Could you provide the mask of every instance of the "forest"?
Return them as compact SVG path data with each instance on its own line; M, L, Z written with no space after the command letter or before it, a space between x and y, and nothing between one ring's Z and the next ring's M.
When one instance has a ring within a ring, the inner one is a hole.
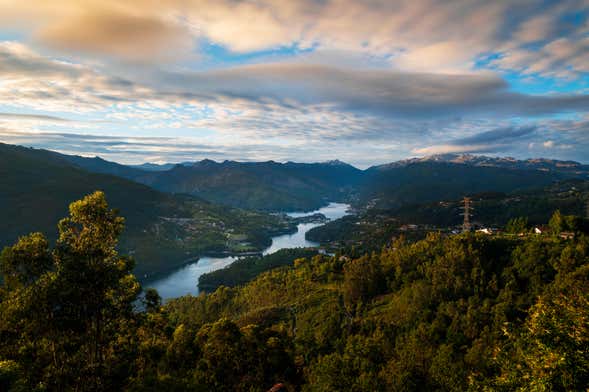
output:
M301 391L465 391L583 391L589 384L589 238L582 218L555 213L549 221L546 234L516 233L524 220L511 222L511 233L491 235L472 233L449 235L433 232L420 241L409 241L402 236L374 251L366 254L342 253L301 257L283 265L272 260L274 268L234 287L220 286L210 293L174 299L164 304L155 289L142 289L132 272L135 260L118 252L117 242L124 229L124 218L109 206L104 193L96 192L70 204L68 216L58 222L58 238L53 245L43 233L30 233L2 251L0 258L2 281L0 288L0 385L1 391L269 391Z

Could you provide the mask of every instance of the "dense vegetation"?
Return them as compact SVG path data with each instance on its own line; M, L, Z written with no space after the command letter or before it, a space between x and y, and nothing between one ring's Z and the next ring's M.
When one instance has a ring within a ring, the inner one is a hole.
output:
M339 200L345 198L350 194L353 187L359 183L362 172L350 165L338 161L310 164L289 162L281 163L271 161L265 162L245 162L225 161L220 163L210 160L175 165L166 170L146 171L106 161L99 158L87 158L64 155L60 155L62 159L72 163L81 168L97 173L106 173L124 177L150 186L164 192L189 194L217 203L239 208L269 211L288 211L313 210L325 205L327 201Z
M145 313L131 311L140 288L131 273L132 261L116 254L116 240L122 229L123 220L108 208L101 192L70 205L70 216L60 222L58 243L52 250L41 233L31 234L3 251L0 264L4 278L0 295L0 389L12 391L74 390L183 391L264 391L281 382L286 390L326 391L517 390L584 390L589 383L589 240L578 219L556 214L550 222L550 235L429 235L423 240L411 244L401 238L382 250L356 258L317 255L265 273L245 285L233 288L221 287L210 294L179 298L162 307L157 293L149 289L144 297ZM560 238L563 229L576 231L574 237Z
M409 164L404 166L382 167L373 168L368 171L365 183L361 190L359 199L361 204L370 203L380 208L393 208L409 204L458 199L467 194L492 191L497 192L509 192L546 186L557 180L567 178L564 174L557 172L547 172L535 170L529 170L511 169L499 167L473 166L452 163L427 161Z
M310 258L318 253L317 249L307 248L294 248L290 249L282 249L269 255L259 256L253 256L241 258L224 268L200 275L198 285L200 290L209 292L214 291L220 286L233 287L244 284L252 280L263 272L282 266L292 265L296 259L303 258Z
M270 244L271 236L295 230L296 224L280 216L223 207L191 196L165 194L141 184L110 175L91 173L74 166L60 155L47 151L0 144L0 212L3 218L0 222L0 247L10 244L21 236L33 231L43 231L51 242L58 237L54 228L60 217L66 213L69 202L100 188L109 195L109 200L126 218L126 229L121 238L120 249L134 255L138 261L135 271L140 278L145 274L168 270L182 264L185 260L208 252L261 250Z
M552 181L570 178L589 179L589 166L575 162L540 159L520 161L510 158L495 158L480 156L448 154L390 163L361 170L339 161L319 163L238 162L232 161L216 162L209 160L162 167L158 170L143 170L95 158L87 158L46 152L55 158L94 173L111 174L145 184L163 192L191 194L212 202L240 208L270 211L285 211L312 210L325 205L327 201L351 201L358 207L370 204L382 209L397 208L409 204L458 199L464 195L488 191L509 193L519 190L548 186Z
M422 238L432 230L447 232L456 229L460 230L462 222L462 199L454 199L425 203L413 203L393 208L385 209L374 206L370 208L358 209L357 213L312 229L306 233L306 239L326 245L330 245L338 248L356 246L365 251L378 249L393 238L402 234L412 239ZM476 227L485 227L504 228L513 217L526 217L528 229L535 225L541 225L548 222L553 211L560 210L563 214L581 216L585 214L586 203L589 198L589 181L580 179L569 179L553 183L546 187L508 193L488 192L471 195L473 209L472 220ZM408 231L406 225L418 225Z

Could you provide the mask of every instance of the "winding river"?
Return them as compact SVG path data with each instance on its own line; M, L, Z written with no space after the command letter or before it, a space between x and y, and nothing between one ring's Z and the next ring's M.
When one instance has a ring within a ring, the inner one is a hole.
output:
M202 257L196 262L183 266L156 280L146 283L144 287L151 287L157 289L161 297L165 299L173 298L189 294L198 295L199 290L197 285L200 275L219 269L223 268L237 259L233 256L227 257ZM316 247L318 244L305 239L306 232L313 228L322 225L319 223L302 223L297 226L296 233L277 236L272 238L272 244L261 252L265 255L273 253L281 249L287 248L308 247ZM287 214L292 217L300 217L320 213L324 214L328 219L332 220L340 218L347 214L349 204L337 203L329 203L329 205L314 211L308 212L292 212Z

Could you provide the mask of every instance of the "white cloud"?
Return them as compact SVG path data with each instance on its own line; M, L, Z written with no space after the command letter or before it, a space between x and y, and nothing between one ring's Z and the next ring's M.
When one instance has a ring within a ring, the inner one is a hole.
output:
M142 0L123 2L116 0L61 0L49 2L34 0L0 0L0 23L39 43L68 52L83 52L145 62L191 57L202 40L219 44L235 52L247 52L294 46L302 48L316 47L320 50L348 51L390 57L393 66L402 69L450 72L462 72L470 68L476 57L503 47L507 58L525 50L524 44L539 41L554 41L561 38L577 41L584 31L583 23L571 28L565 16L571 13L583 14L589 7L586 2L578 0L549 3L540 0L506 1L466 0L455 1L423 0L381 0L369 1L347 0L299 0L276 2L272 0L247 1L221 0L216 1ZM583 68L584 57L578 52L567 65L573 68ZM523 65L505 60L499 65L519 69Z

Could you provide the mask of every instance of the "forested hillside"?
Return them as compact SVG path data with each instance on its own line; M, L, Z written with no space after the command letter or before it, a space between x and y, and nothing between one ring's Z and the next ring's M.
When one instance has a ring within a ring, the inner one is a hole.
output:
M179 196L162 193L144 185L111 175L91 173L74 166L60 156L48 151L0 144L0 212L3 218L0 222L0 248L13 242L20 236L33 231L45 232L50 240L55 240L57 233L55 227L60 217L64 216L70 202L98 189L108 193L111 205L119 209L126 219L126 229L121 239L121 249L134 255L138 261L135 271L140 275L169 269L181 264L187 259L212 251L259 250L270 244L270 236L294 230L295 224L284 220L282 217L222 207L195 197L185 195ZM234 234L243 234L248 247L236 243L234 249L227 236L230 232Z
M197 162L168 165L127 166L101 159L66 155L45 151L53 159L69 163L89 172L114 175L145 184L163 192L189 194L212 202L240 208L269 211L288 211L311 210L321 207L329 201L344 201L353 203L357 207L371 205L383 209L400 208L407 205L457 199L464 195L486 192L499 192L510 193L545 187L556 181L568 179L589 180L589 166L570 161L561 161L542 159L516 160L512 158L494 158L482 156L451 154L412 159L374 166L363 171L339 161L317 163L241 162L231 161L217 162L207 159Z
M424 203L410 203L391 208L381 208L377 205L362 209L358 209L357 213L312 229L306 233L306 239L326 245L348 246L361 244L365 249L378 249L392 237L402 234L412 238L422 238L430 231L438 231L449 232L453 230L461 230L463 206L462 196L454 199L447 199ZM554 211L559 210L566 215L584 216L586 212L586 204L589 200L589 181L581 179L568 179L553 183L548 186L507 193L499 192L489 192L461 195L471 197L473 209L471 219L475 228L504 228L512 218L525 217L529 230L548 221Z
M163 192L194 195L212 202L240 208L269 211L295 211L316 209L327 204L327 201L339 201L348 198L360 181L363 172L350 165L337 161L310 164L289 162L285 163L270 162L239 162L231 161L217 162L207 159L196 162L164 166L155 170L148 170L154 166L129 167L97 158L88 158L52 153L56 156L81 168L95 173L112 174L145 184Z
M486 192L511 192L550 185L554 181L569 177L561 172L549 172L537 170L503 168L499 167L474 166L455 163L425 161L399 166L390 166L386 165L368 169L366 175L363 186L360 191L360 204L370 203L381 208L393 208L408 204L457 199L467 194Z
M589 382L589 240L581 219L557 214L550 220L550 231L542 235L486 235L469 233L452 236L432 235L412 244L401 238L378 252L352 258L340 255L296 259L293 266L274 269L237 288L220 287L210 294L179 298L163 306L156 292L148 290L144 298L145 312L131 311L140 289L131 272L132 261L116 253L116 239L122 229L122 220L106 204L103 194L97 193L70 205L70 215L59 224L59 240L53 249L40 233L29 236L1 252L0 265L4 277L0 292L0 389L14 391L44 390L213 391L267 391L275 385L276 390L332 391L515 390L584 390ZM575 235L560 236L565 229Z

